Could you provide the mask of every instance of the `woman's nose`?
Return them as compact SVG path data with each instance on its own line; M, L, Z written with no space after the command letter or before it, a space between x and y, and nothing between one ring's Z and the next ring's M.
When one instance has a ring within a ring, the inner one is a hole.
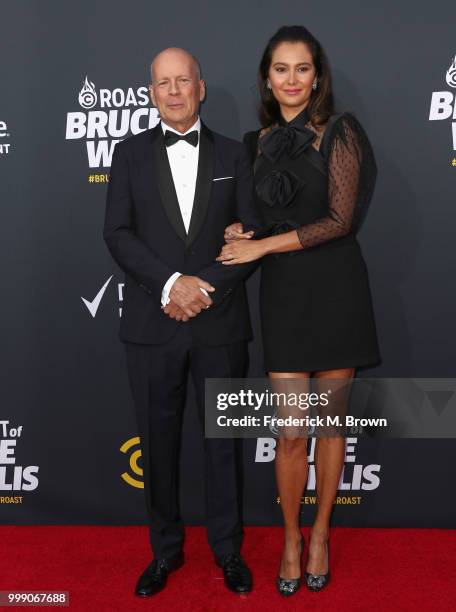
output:
M288 83L290 84L294 84L296 81L296 76L294 71L290 71L288 75Z

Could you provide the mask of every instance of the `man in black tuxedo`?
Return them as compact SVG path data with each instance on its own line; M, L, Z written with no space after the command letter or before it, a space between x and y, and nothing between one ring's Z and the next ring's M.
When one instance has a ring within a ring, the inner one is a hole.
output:
M120 337L126 347L127 365L141 440L145 495L150 521L150 537L154 558L139 579L135 592L142 596L152 595L165 587L169 572L181 566L184 531L179 512L177 474L181 419L185 401L188 370L194 383L201 424L204 429L204 379L211 377L244 377L247 364L247 342L252 336L244 281L256 264L227 266L215 260L224 244L224 228L239 219L248 231L260 226L254 211L249 155L242 144L211 131L199 118L199 106L206 95L197 60L183 49L170 48L160 53L152 62L151 100L159 110L161 121L156 127L117 144L114 151L107 200L104 237L112 256L126 274ZM223 568L226 586L237 593L251 590L251 574L240 554L242 531L240 507L238 439L204 439L208 539L217 564Z

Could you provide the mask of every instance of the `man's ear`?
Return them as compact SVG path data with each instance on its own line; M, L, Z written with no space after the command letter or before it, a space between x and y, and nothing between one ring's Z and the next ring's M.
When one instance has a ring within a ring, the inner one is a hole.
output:
M200 80L200 98L199 96L200 102L203 102L206 96L206 84L204 80Z

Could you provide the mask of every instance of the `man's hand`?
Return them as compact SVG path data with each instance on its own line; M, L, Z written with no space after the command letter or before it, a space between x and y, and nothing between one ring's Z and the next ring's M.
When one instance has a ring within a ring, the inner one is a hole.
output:
M214 287L205 281L196 276L180 275L173 284L169 293L170 304L172 302L183 311L186 316L190 318L194 317L204 309L209 308L213 301L200 290L203 289L207 292L211 292L216 291Z
M180 321L186 322L190 319L178 305L171 301L164 307L162 307L163 312L173 319Z

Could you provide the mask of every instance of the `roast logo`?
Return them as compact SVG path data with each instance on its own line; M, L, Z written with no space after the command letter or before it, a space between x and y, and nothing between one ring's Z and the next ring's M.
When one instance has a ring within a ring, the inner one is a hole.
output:
M452 138L453 150L456 151L456 95L451 91L436 91L432 93L429 116L429 121L452 119ZM445 75L447 85L452 88L456 88L456 56L455 56ZM451 163L456 168L456 157L453 156Z
M446 80L447 84L451 87L456 88L456 55L450 67L447 71L446 76Z
M87 74L85 80L83 87L79 93L78 100L80 105L85 109L91 109L96 105L97 101L97 95L94 84L87 79Z
M105 88L96 88L94 82L86 75L82 88L78 91L77 98L80 110L68 111L66 121L66 140L81 140L85 141L89 168L110 168L115 145L126 137L137 134L155 126L158 121L158 111L150 106L148 90L145 86L109 89ZM95 180L90 182L99 182Z
M141 456L140 439L139 437L135 437L129 439L123 443L120 449L121 452L127 455L129 454L129 466L133 474L133 476L128 472L126 471L121 474L121 478L128 484L136 488L144 488L144 484L142 479L143 475L143 469L137 464ZM138 475L140 479L137 478Z

